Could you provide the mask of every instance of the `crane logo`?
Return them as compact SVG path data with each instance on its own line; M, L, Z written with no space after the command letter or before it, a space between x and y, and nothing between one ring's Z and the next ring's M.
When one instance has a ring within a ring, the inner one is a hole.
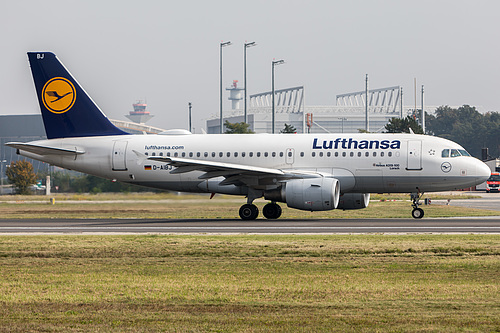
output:
M42 100L44 105L49 111L53 113L60 114L64 113L71 109L75 102L76 98L76 91L74 86L68 79L61 77L55 77L46 82L42 90Z

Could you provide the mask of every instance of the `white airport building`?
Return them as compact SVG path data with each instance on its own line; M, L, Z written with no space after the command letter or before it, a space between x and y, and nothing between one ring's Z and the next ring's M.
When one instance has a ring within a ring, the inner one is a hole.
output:
M394 117L404 117L415 112L421 112L422 106L403 106L402 97L402 90L400 86L377 89L338 95L336 97L336 105L328 106L313 106L305 105L305 95L303 86L275 90L275 133L279 133L284 127L285 123L293 126L297 129L297 133L350 133L365 129L367 117L368 119L368 132L382 132L390 119ZM258 94L250 95L247 104L247 121L250 129L256 133L272 133L272 91ZM232 86L226 89L230 94L229 99L232 103L232 109L223 113L223 124L226 120L231 123L244 122L243 96L243 88L237 88L234 82ZM213 114L206 124L208 134L220 133L220 118L218 114ZM427 106L423 108L429 113L433 113L437 107ZM368 96L368 107L364 102ZM366 114L366 109L368 109L368 118Z

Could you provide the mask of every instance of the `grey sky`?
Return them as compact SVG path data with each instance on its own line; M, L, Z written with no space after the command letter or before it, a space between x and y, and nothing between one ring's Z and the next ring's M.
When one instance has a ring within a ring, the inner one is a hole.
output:
M417 78L418 87L425 84L427 105L475 105L482 111L500 111L500 41L500 1L289 1L215 1L76 1L72 0L12 1L0 0L0 39L2 46L0 57L0 114L39 113L26 55L26 51L52 51L58 56L106 114L111 118L124 119L137 99L147 99L149 109L155 116L148 124L164 128L187 128L187 102L193 102L194 125L198 132L210 115L219 112L219 42L231 40L233 45L224 49L224 87L228 87L234 78L243 86L243 42L256 41L258 46L248 49L248 94L271 90L271 62L273 58L286 60L286 64L276 68L276 88L305 85L306 105L334 105L336 94L363 90L365 73L369 73L371 89L402 84L405 92L405 104L413 105L413 78ZM227 111L231 106L224 94L224 107Z

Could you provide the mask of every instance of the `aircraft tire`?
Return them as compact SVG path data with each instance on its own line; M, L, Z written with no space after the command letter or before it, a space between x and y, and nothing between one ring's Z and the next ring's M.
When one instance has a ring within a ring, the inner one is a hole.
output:
M265 205L263 209L263 215L268 219L277 219L281 216L282 212L282 210L280 206L278 204L274 203L269 203Z
M252 204L245 204L240 207L239 214L241 219L244 220L255 220L258 216L259 212L258 207Z
M416 219L420 219L424 216L424 212L423 209L419 208L416 208L412 210L412 217Z

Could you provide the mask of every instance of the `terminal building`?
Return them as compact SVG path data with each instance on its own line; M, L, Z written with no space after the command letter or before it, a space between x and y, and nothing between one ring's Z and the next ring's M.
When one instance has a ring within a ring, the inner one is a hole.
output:
M390 119L394 117L399 118L412 114L416 111L421 113L421 108L403 106L402 91L400 86L369 90L367 95L365 91L336 95L336 105L330 106L311 106L305 105L304 86L275 90L275 133L279 133L286 123L295 127L298 133L353 133L366 128L366 108L365 100L368 95L368 132L382 132ZM272 92L265 92L249 96L247 111L247 121L250 129L256 133L272 133ZM231 93L229 99L232 103L232 110L224 112L223 122L235 123L244 121L244 110L242 106L242 88L237 88L234 81L232 86L226 89ZM220 120L219 115L215 114L206 122L207 133L212 134L220 133ZM429 113L435 111L436 107L426 106L425 110Z

